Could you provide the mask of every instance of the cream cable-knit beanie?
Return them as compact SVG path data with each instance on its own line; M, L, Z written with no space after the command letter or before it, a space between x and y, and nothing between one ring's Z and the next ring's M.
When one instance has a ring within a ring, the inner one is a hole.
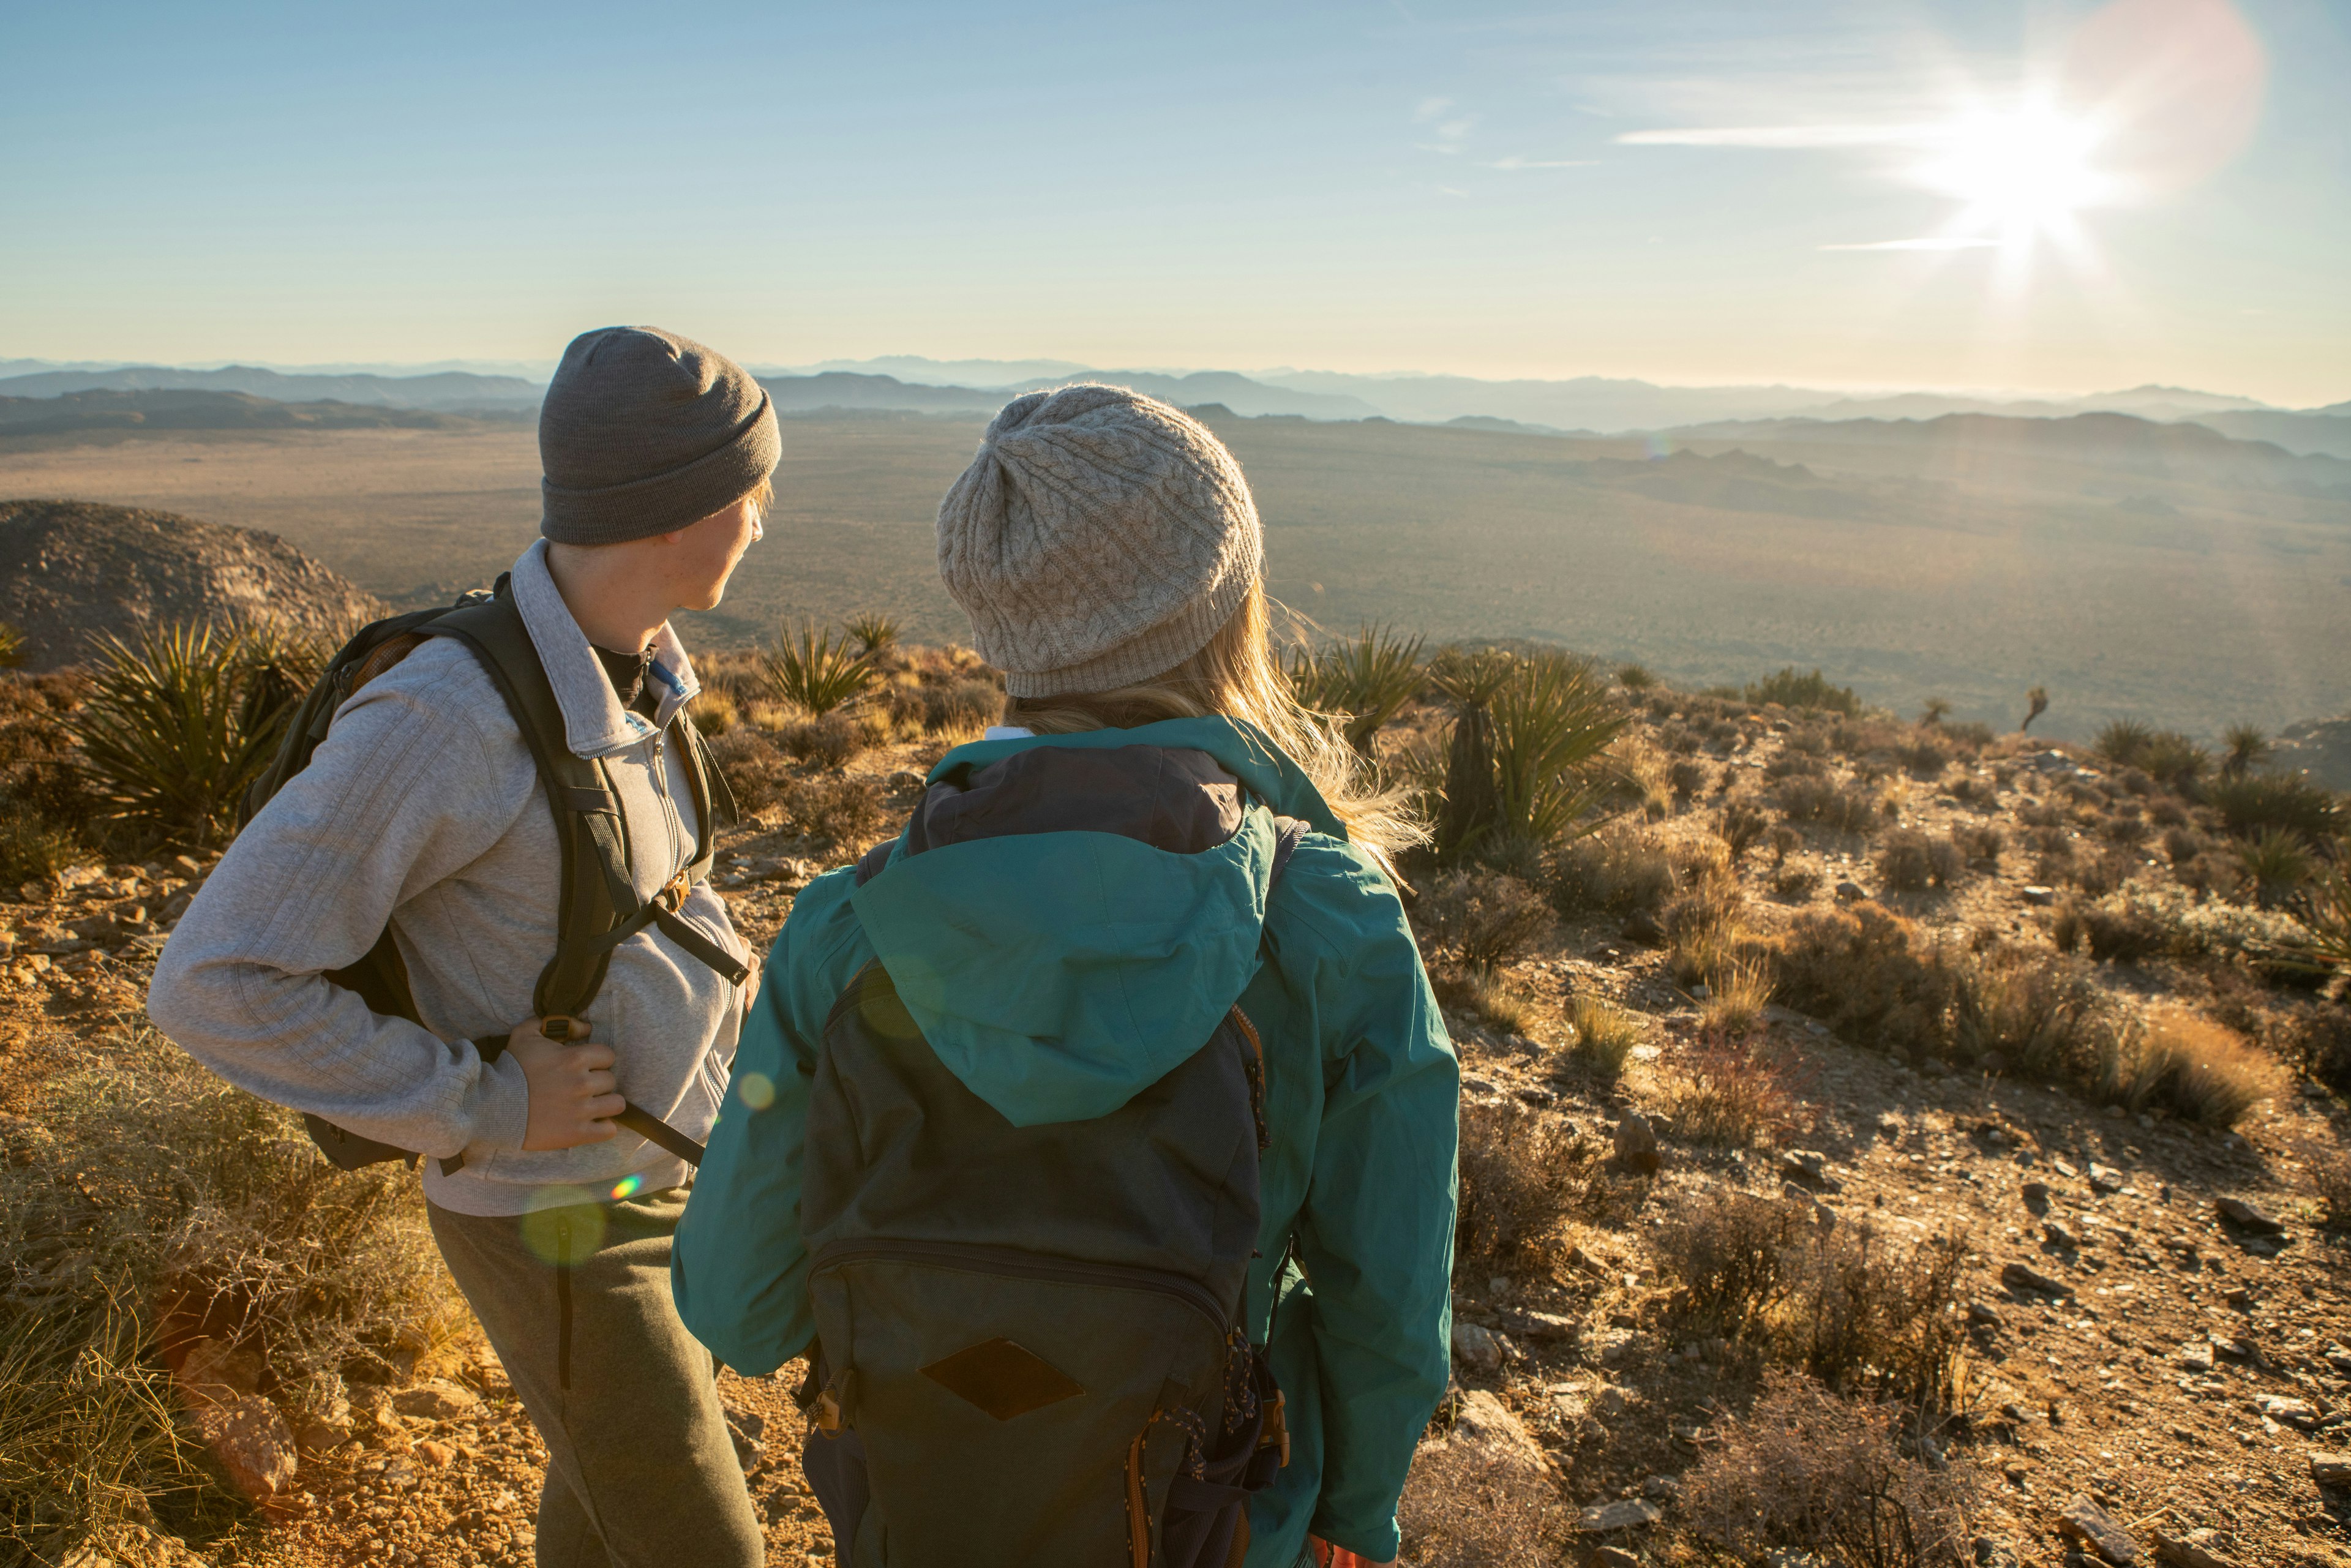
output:
M937 521L938 564L946 587L970 617L978 651L1004 672L1012 696L1037 697L1105 690L1162 674L1205 646L1236 610L1263 570L1263 531L1246 482L1231 454L1197 421L1165 403L1119 387L1082 384L1017 397L991 421L974 461L942 500Z

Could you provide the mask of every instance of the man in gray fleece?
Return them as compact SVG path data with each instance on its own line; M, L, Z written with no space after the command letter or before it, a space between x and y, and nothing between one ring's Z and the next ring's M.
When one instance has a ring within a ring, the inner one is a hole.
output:
M681 1160L609 1121L631 1101L698 1142L716 1119L747 994L650 926L619 946L590 1010L593 1044L549 1041L531 1015L534 983L556 947L559 855L553 819L530 755L490 675L457 640L433 637L346 702L316 754L238 836L183 915L158 965L148 1004L158 1028L233 1083L368 1137L419 1152L433 1233L549 1449L536 1552L545 1568L732 1568L763 1562L762 1537L716 1402L710 1355L681 1328L671 1298L668 1253L691 1174ZM544 536L514 563L511 592L560 706L571 751L604 762L622 803L635 893L650 898L695 859L696 810L670 727L700 688L668 615L713 607L759 525L778 450L778 427L764 390L736 364L697 343L646 328L585 333L569 346L540 413ZM325 977L365 954L390 924L423 1023L381 1015ZM697 884L678 913L711 943L749 963L719 895ZM504 1035L507 1049L486 1064L472 1041Z

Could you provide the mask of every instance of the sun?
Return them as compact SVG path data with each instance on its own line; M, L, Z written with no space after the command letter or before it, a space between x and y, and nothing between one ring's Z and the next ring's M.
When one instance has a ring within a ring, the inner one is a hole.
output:
M1913 172L1919 183L1964 204L1949 226L1952 232L1993 239L2005 246L2024 246L2039 235L2059 235L2072 229L2076 213L2110 198L2112 185L2093 162L2100 137L2095 126L2043 106L2007 111L1970 114L1933 131L1927 157Z

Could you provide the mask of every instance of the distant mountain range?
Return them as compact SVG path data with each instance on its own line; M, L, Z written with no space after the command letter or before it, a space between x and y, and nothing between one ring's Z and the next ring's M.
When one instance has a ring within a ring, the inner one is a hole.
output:
M2270 443L2292 454L2351 458L2351 402L2304 411L2274 409L2243 397L2156 384L2070 399L2000 400L1925 392L1860 397L1787 385L1675 387L1618 378L1494 381L1441 375L1371 375L1287 370L1255 372L1095 369L1060 360L946 361L895 357L757 370L782 413L836 409L966 415L989 414L1015 392L1088 379L1124 385L1186 407L1217 403L1244 417L1284 415L1327 421L1383 417L1406 423L1464 423L1533 434L1614 435L1772 420L1920 422L1959 414L2049 420L2112 413L2159 423L2194 423L2235 439ZM339 403L460 413L526 412L536 408L542 384L531 377L459 368L460 361L395 375L390 367L307 367L297 371L241 365L205 369L0 360L0 398L45 398L94 392L199 391L240 393L288 404Z
M536 409L542 387L526 379L455 371L401 376L373 374L292 374L242 365L207 371L139 365L104 370L55 370L0 378L0 397L47 398L89 392L201 391L242 393L287 403L334 402L454 413Z
M450 430L477 427L485 418L511 422L524 416L521 410L490 410L464 414L437 410L329 401L287 403L241 392L174 389L82 391L45 397L0 396L0 435L15 436L113 430L231 430L395 428Z

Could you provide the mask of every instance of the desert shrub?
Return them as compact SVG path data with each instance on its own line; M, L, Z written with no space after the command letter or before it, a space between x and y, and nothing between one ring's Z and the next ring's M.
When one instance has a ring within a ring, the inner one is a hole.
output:
M1771 887L1776 896L1792 901L1807 901L1818 888L1823 879L1821 870L1815 866L1800 863L1780 865L1772 873Z
M1991 869L1996 869L2001 855L2006 845L2005 834L1998 825L1960 823L1950 829L1950 842L1961 859L1969 864L1982 864Z
M844 633L857 643L858 657L870 660L889 651L898 643L902 632L902 623L898 619L877 611L866 611L852 614L844 623Z
M2086 900L2069 898L2060 905L2052 922L2051 936L2061 952L2085 951L2093 959L2133 964L2166 950L2168 935L2163 924L2136 901L2110 899Z
M839 769L865 749L866 738L859 726L837 710L816 719L788 724L777 732L777 742L787 755L798 761Z
M2188 1119L2218 1127L2233 1126L2255 1103L2277 1092L2280 1075L2276 1063L2243 1036L2198 1014L2174 1006L2154 1009L2144 1020L2114 1033L2096 1087L2101 1099L2136 1112L2158 1103Z
M1617 683L1631 691L1647 691L1658 685L1656 677L1647 667L1637 663L1627 663L1618 665L1614 673Z
M1726 1148L1745 1148L1770 1140L1805 1123L1802 1103L1792 1086L1784 1057L1756 1035L1734 1036L1705 1035L1682 1061L1683 1078L1670 1098L1675 1133L1692 1141Z
M1536 1469L1457 1441L1425 1442L1415 1456L1396 1513L1403 1542L1402 1561L1421 1568L1547 1568L1561 1562L1573 1536L1573 1519L1559 1500L1554 1486Z
M2135 806L2119 805L2096 821L2095 829L2102 838L2117 844L2135 845L2144 841L2149 831L2148 825Z
M732 694L723 689L705 687L695 699L688 710L690 720L705 737L722 734L741 721L740 705Z
M1895 757L1907 771L1923 779L1937 779L1949 766L1959 750L1939 728L1922 726L1895 749Z
M2185 826L2173 826L2165 835L2162 842L2166 856L2174 866L2185 865L2205 852L2208 841L2202 835Z
M1774 866L1784 865L1790 854L1802 846L1803 838L1799 831L1784 823L1776 823L1770 827L1767 837L1774 857Z
M1852 689L1831 685L1819 669L1801 675L1792 665L1745 687L1745 700L1757 705L1774 704L1790 708L1813 709L1856 716L1862 711L1859 700Z
M1492 1103L1465 1103L1460 1113L1458 1212L1455 1237L1455 1268L1458 1275L1467 1267L1511 1257L1538 1244L1560 1219L1586 1157L1562 1125L1511 1100Z
M233 1502L172 1418L176 1401L155 1353L203 1334L257 1354L268 1369L265 1390L289 1410L327 1403L342 1380L410 1362L463 1319L403 1170L392 1165L350 1174L335 1170L307 1141L298 1117L225 1085L149 1030L105 1041L103 1056L50 1083L32 1120L9 1135L10 1179L0 1183L0 1541L49 1562L152 1507L171 1517L226 1519Z
M2314 961L2342 970L2351 970L2351 864L2340 851L2334 860L2320 867L2304 886L2296 903L2295 914L2305 933L2303 945Z
M1935 839L1916 829L1895 829L1884 838L1876 855L1876 872L1886 885L1897 891L1913 892L1949 886L1957 877L1963 860L1954 841Z
M1684 1515L1700 1535L1741 1562L1761 1563L1782 1552L1803 1552L1846 1568L1967 1568L1981 1488L1972 1470L1957 1465L1938 1470L1910 1452L1903 1440L1901 1410L1895 1406L1841 1400L1806 1378L1783 1374L1771 1376L1749 1413L1719 1422L1719 1441L1686 1477L1680 1497Z
M2314 861L2304 841L2290 830L2263 827L2241 840L2237 848L2239 864L2261 907L2269 908L2279 906L2310 877Z
M777 698L794 705L820 718L864 694L877 675L872 664L843 644L835 644L832 632L807 622L781 633L778 647L767 656L766 674L769 689Z
M2324 841L2337 831L2342 820L2336 795L2296 774L2248 774L2214 780L2202 788L2203 802L2218 810L2231 831L2246 835L2266 827L2292 831L2311 842Z
M1602 1082L1613 1082L1620 1078L1635 1047L1641 1041L1640 1026L1632 1015L1593 992L1579 992L1568 1005L1567 1017L1574 1036L1570 1054L1573 1063Z
M967 729L982 726L998 716L1004 706L1004 692L993 682L986 679L966 678L946 685L923 687L921 716L922 727L930 732Z
M1407 641L1379 625L1365 624L1354 639L1318 650L1301 646L1292 651L1288 667L1292 685L1306 706L1340 717L1343 737L1360 755L1372 756L1375 734L1421 689L1426 678L1422 662L1423 639L1417 635Z
M778 780L774 797L792 830L834 850L861 851L876 839L890 818L880 786L873 779L831 773L811 779L786 778Z
M1467 966L1484 968L1506 963L1522 955L1551 925L1551 912L1542 898L1518 877L1476 869L1465 869L1442 873L1431 886L1415 912L1432 942Z
M1549 892L1554 907L1566 915L1599 911L1623 915L1643 909L1658 910L1674 891L1674 873L1670 858L1661 841L1651 833L1622 826L1613 826L1562 844L1552 861Z
M2099 756L2118 766L2135 766L2156 737L2153 727L2141 720L2126 717L2114 720L2103 727L2094 743L2094 748Z
M2079 965L2032 946L1997 946L1975 958L1959 974L1953 1038L1965 1059L1990 1065L1995 1062L2026 1076L2061 1082L2080 1082L2095 1068L2105 1033L2095 990Z
M1879 825L1878 802L1873 794L1859 786L1842 786L1823 777L1795 776L1782 780L1778 789L1779 804L1791 821L1813 823L1840 833L1867 835Z
M1935 1050L1946 1043L1956 981L1948 963L1919 941L1912 925L1870 902L1850 909L1802 911L1777 942L1777 991L1792 1005L1820 1018L1857 1040L1907 1053Z
M712 737L709 748L744 813L756 815L779 804L784 789L796 776L769 735L751 726L739 725Z
M1740 800L1729 802L1723 810L1719 830L1720 837L1729 847L1734 863L1762 839L1772 824L1768 813L1750 800Z
M2307 1137L2298 1142L2294 1150L2304 1168L2304 1190L2322 1204L2322 1220L2327 1228L2339 1231L2351 1228L2351 1152L2335 1141Z
M110 814L173 843L201 850L228 835L246 789L269 766L293 705L308 684L292 672L298 644L276 633L183 624L144 631L135 644L110 637L99 642L99 666L75 721L83 769Z
M1704 763L1695 758L1686 758L1674 761L1668 769L1667 778L1677 797L1686 800L1704 792L1711 779L1710 771Z
M12 887L24 882L47 879L74 865L88 863L95 855L72 829L57 825L5 798L0 798L0 886Z
M1938 1404L1952 1391L1964 1326L1953 1308L1970 1245L1961 1237L1932 1237L1906 1247L1864 1220L1843 1224L1813 1238L1782 1323L1784 1356L1834 1388L1854 1389L1865 1384L1906 1400Z
M1684 843L1677 855L1677 891L1660 914L1669 947L1668 969L1677 985L1711 984L1740 957L1743 948L1744 894L1722 840L1709 839Z
M1780 1301L1789 1287L1789 1274L1812 1226L1811 1205L1710 1186L1690 1197L1651 1233L1651 1247L1661 1273L1677 1287L1672 1300L1675 1315L1692 1327L1728 1337L1744 1337Z

